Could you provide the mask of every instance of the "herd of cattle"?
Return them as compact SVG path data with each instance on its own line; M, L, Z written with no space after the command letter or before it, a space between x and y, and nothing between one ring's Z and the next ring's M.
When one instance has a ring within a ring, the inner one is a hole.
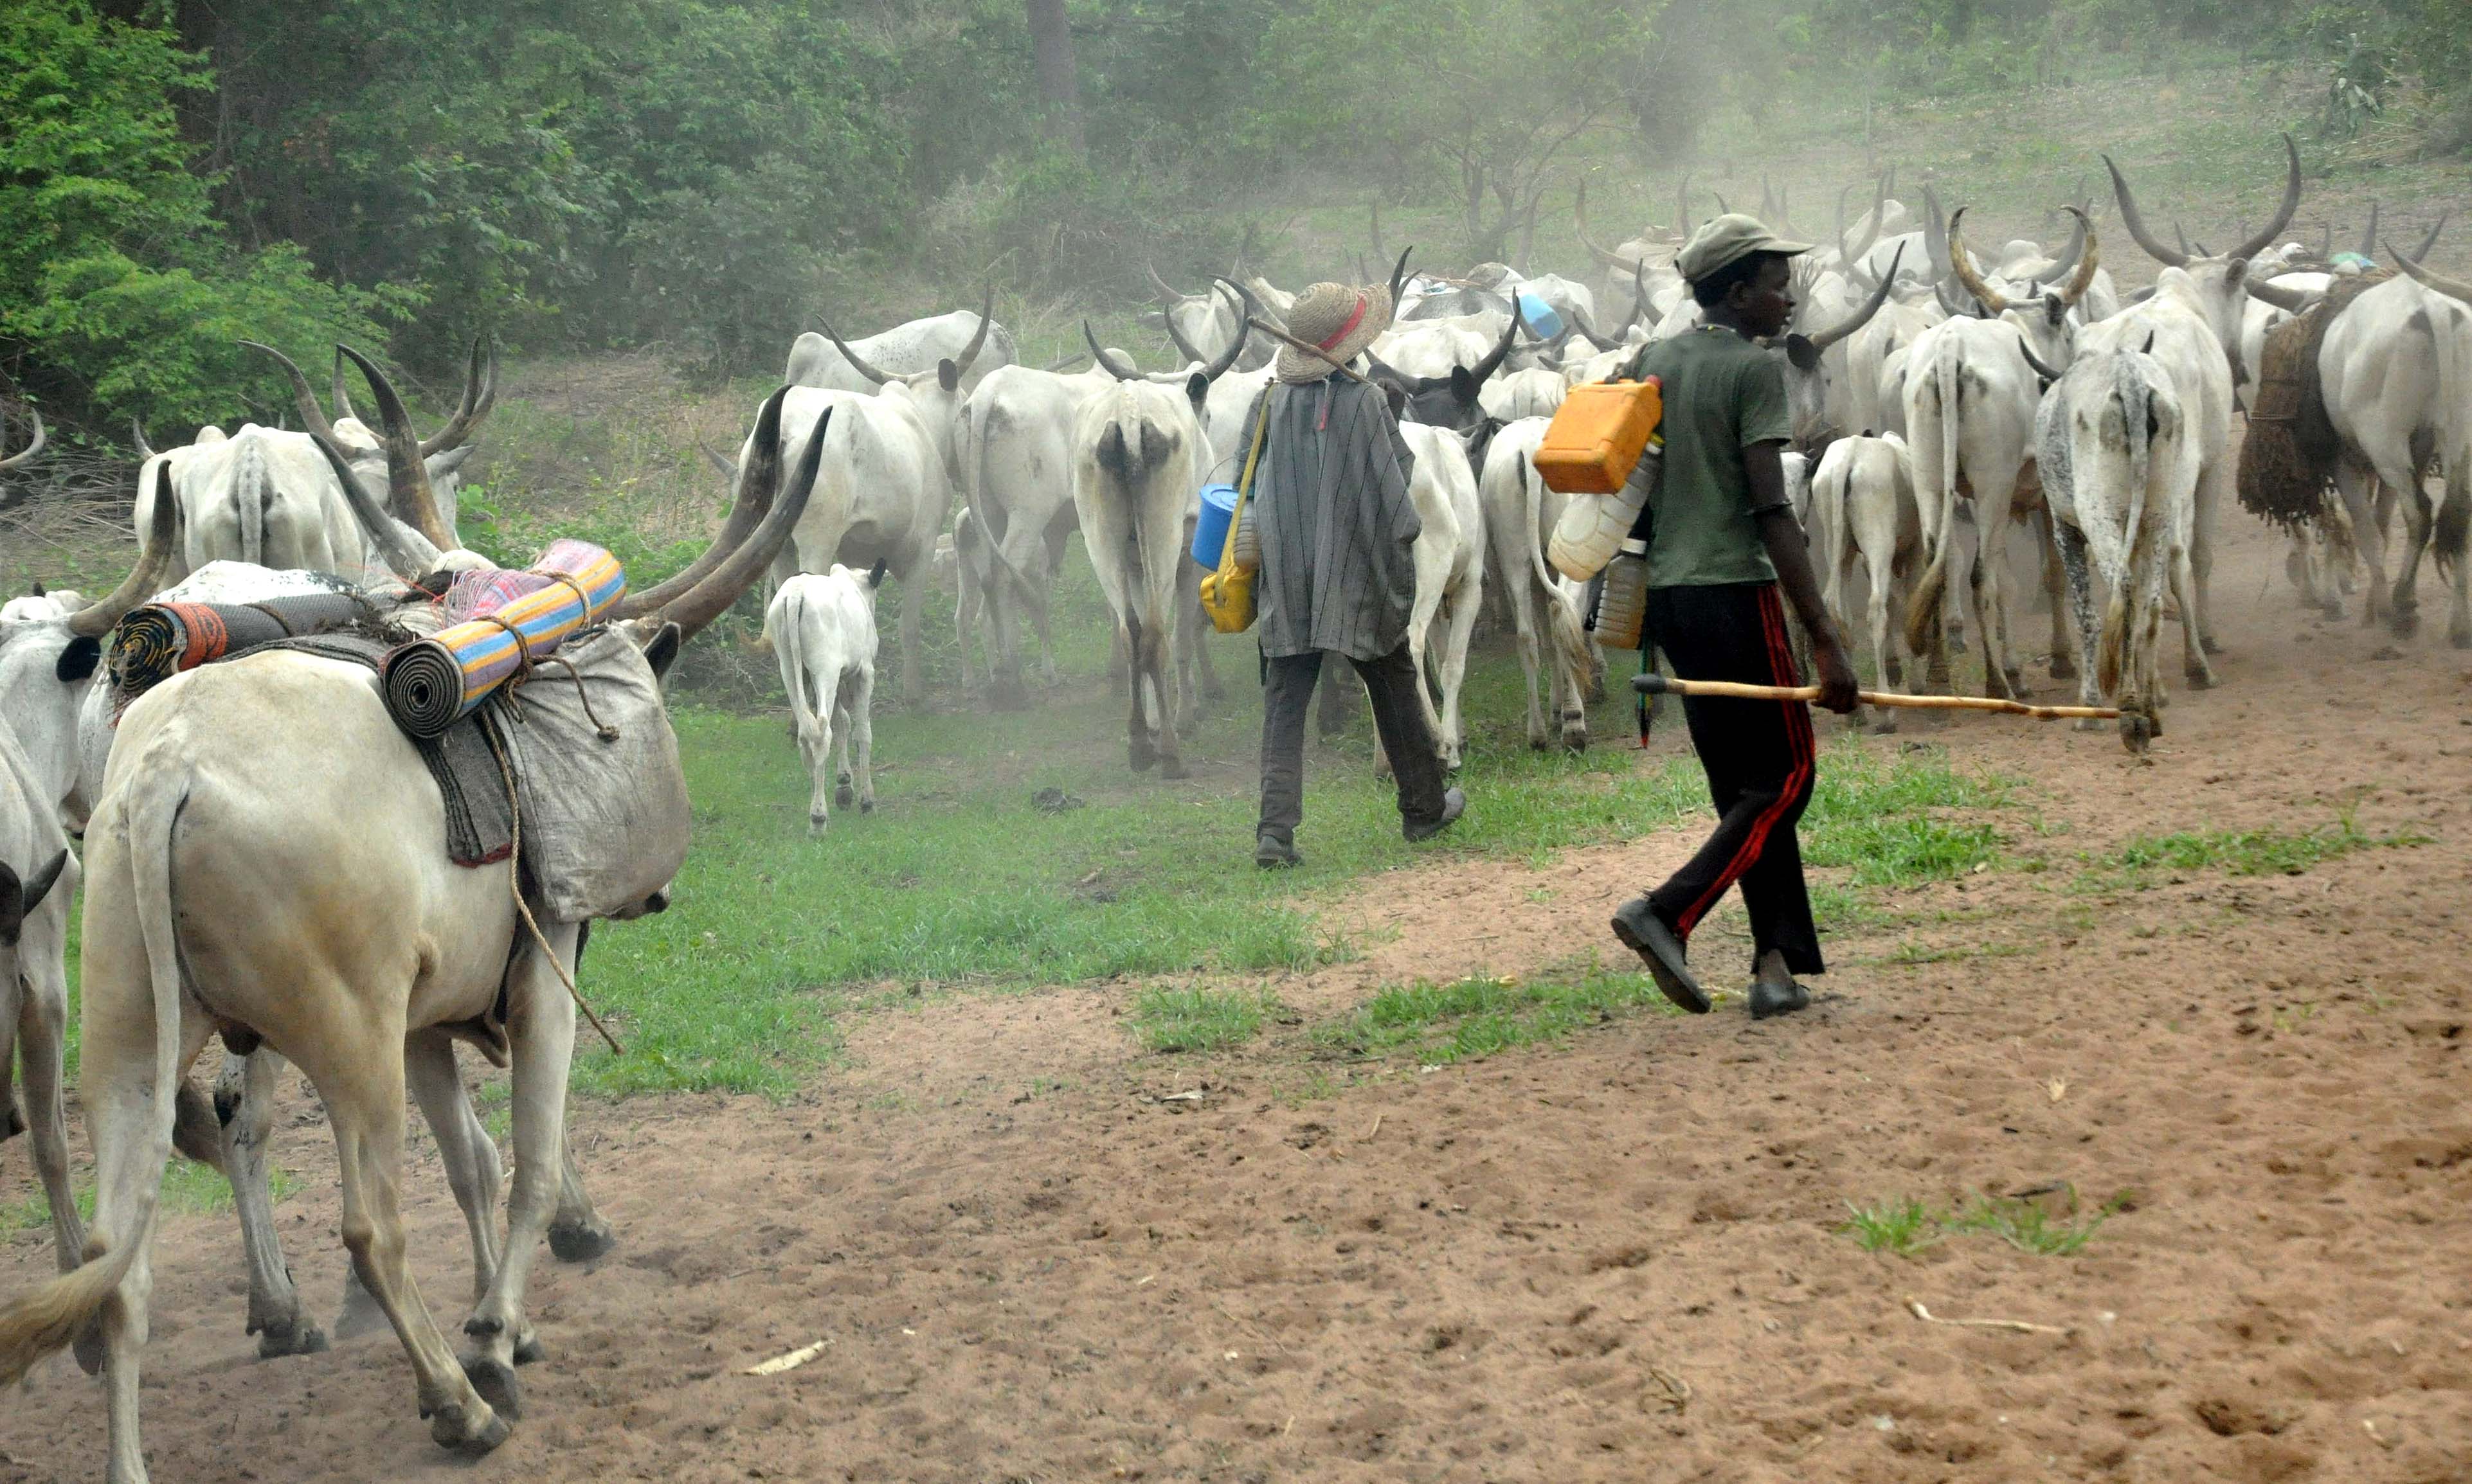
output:
M589 1257L608 1243L564 1151L563 1100L575 1022L568 987L587 925L530 920L507 878L438 858L439 791L356 667L294 651L198 670L122 707L103 645L125 613L156 596L238 603L344 583L398 596L420 574L487 567L457 539L457 473L496 402L495 360L477 345L457 412L425 438L384 376L361 358L378 426L353 411L340 357L326 402L288 359L302 431L249 425L143 456L134 569L110 595L21 597L0 618L0 1137L29 1131L64 1277L0 1308L0 1385L63 1345L107 1377L113 1479L144 1479L136 1400L156 1186L174 1146L231 1176L247 1238L250 1327L268 1354L318 1349L273 1230L263 1151L276 1046L316 1084L338 1136L360 1323L391 1322L414 1360L421 1409L444 1446L493 1448L518 1410L514 1367L539 1354L521 1303L535 1248ZM1914 664L1946 684L1949 603L1961 584L1990 695L2019 691L2009 542L2033 532L2054 616L2052 672L2120 707L2133 747L2155 730L2161 622L2175 601L2190 682L2212 682L2206 585L2215 528L2234 477L2232 415L2269 331L2349 276L2379 281L2341 300L2315 370L2342 450L2292 569L2317 604L2366 561L2368 616L2411 630L2418 561L2433 550L2452 582L2449 640L2472 647L2464 546L2472 519L2472 286L2390 249L2401 275L2374 274L2375 225L2355 255L2279 245L2302 193L2290 141L2286 190L2271 222L2227 253L2161 242L2114 167L2121 224L2164 268L2151 289L2117 291L2085 205L2056 248L2020 240L1978 255L1928 188L1918 213L1879 181L1868 209L1796 264L1795 324L1776 345L1793 410L1795 491L1840 621L1857 585L1884 690ZM1204 484L1228 479L1242 419L1271 377L1274 328L1293 295L1241 271L1192 295L1153 279L1175 368L1146 372L1090 334L1091 369L1024 367L988 302L856 341L803 333L734 461L726 524L691 568L627 599L615 624L652 673L761 577L821 830L832 801L867 807L877 587L900 582L900 690L919 696L919 605L939 562L956 573L964 652L983 646L990 698L1022 705L1030 635L1052 680L1051 594L1068 536L1079 529L1114 621L1134 766L1180 776L1179 734L1214 689L1187 549ZM1459 688L1487 580L1518 641L1533 745L1585 745L1585 596L1542 558L1561 505L1531 459L1567 387L1619 374L1643 344L1694 328L1699 312L1671 265L1680 230L1604 246L1579 235L1605 272L1596 283L1482 265L1458 279L1390 273L1400 312L1361 369L1390 391L1414 457L1415 593L1411 640L1448 762L1464 747ZM476 1298L459 1362L405 1271L398 1192L406 1091L421 1101L471 1229ZM99 1176L91 1230L71 1200L61 1094L68 896L85 883L83 1085ZM497 1237L498 1151L467 1106L451 1048L461 1038L513 1065L516 1175L505 1241ZM184 1074L214 1032L232 1049L210 1108ZM2405 512L2400 570L2388 576L2389 511ZM41 455L40 424L1 473Z

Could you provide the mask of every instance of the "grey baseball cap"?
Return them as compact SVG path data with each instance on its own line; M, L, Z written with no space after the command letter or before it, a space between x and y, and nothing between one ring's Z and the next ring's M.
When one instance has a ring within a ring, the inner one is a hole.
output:
M1781 239L1754 216L1733 212L1714 218L1694 232L1676 257L1676 268L1688 282L1698 282L1753 253L1768 252L1793 256L1812 251L1812 245Z

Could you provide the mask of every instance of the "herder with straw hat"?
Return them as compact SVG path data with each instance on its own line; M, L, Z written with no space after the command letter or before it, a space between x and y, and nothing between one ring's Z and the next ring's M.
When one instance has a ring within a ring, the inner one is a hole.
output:
M1265 699L1256 864L1267 869L1297 864L1295 832L1302 817L1304 723L1325 652L1342 654L1355 667L1369 694L1376 729L1394 771L1405 837L1414 842L1438 835L1462 814L1465 797L1446 781L1405 642L1414 585L1412 546L1422 528L1408 492L1413 459L1384 390L1344 369L1391 323L1393 289L1318 283L1301 293L1285 316L1288 344L1278 354L1273 382L1254 404L1237 447L1251 449L1261 419L1270 419L1237 539L1259 542L1260 568L1255 585Z
M1789 263L1809 246L1781 240L1756 218L1733 213L1707 222L1681 248L1676 261L1705 318L1702 328L1646 346L1628 375L1662 381L1664 452L1661 477L1642 520L1649 545L1648 629L1681 679L1800 685L1783 606L1790 601L1810 637L1824 707L1843 714L1858 704L1852 664L1821 599L1807 547L1784 483L1782 452L1793 432L1781 358L1762 344L1784 332L1794 308ZM1810 1002L1796 977L1824 971L1795 831L1813 786L1817 745L1806 703L1694 697L1683 702L1689 730L1721 818L1709 841L1667 882L1616 911L1613 933L1641 956L1664 994L1686 1010L1705 1014L1712 1004L1688 964L1684 946L1693 930L1732 886L1740 884L1754 938L1754 976L1745 996L1754 1019L1796 1011Z

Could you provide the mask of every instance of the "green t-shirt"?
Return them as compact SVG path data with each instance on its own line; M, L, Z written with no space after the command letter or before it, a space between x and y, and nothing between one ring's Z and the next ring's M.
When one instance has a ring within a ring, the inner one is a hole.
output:
M1663 455L1661 483L1652 502L1651 586L1667 587L1771 582L1777 579L1751 512L1744 450L1758 442L1790 440L1793 427L1781 360L1727 327L1699 328L1648 347L1638 369L1661 378Z

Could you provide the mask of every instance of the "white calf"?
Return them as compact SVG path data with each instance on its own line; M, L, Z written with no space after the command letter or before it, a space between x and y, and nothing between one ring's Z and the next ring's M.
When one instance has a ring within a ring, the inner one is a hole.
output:
M874 616L875 598L888 567L881 559L863 575L838 563L827 573L795 575L781 584L767 608L763 636L775 651L792 708L800 750L813 781L809 817L811 834L823 835L829 824L829 803L872 812L874 804L871 776L871 702L878 637Z
M1891 435L1878 437L1848 437L1833 442L1820 459L1813 481L1812 513L1807 521L1828 606L1842 628L1847 627L1846 577L1859 562L1866 579L1866 629L1872 648L1879 690L1891 692L1903 684L1899 625L1891 623L1892 602L1900 612L1910 595L1923 543L1910 455L1902 437ZM1896 712L1882 708L1874 719L1873 730L1889 734L1896 729Z
M1470 637L1481 606L1486 546L1483 509L1476 480L1460 437L1449 430L1414 423L1401 423L1401 432L1415 458L1409 491L1422 527L1412 550L1416 583L1407 636L1411 658L1418 678L1417 693L1447 768L1457 770L1463 759L1464 736L1461 701ZM1428 653L1432 656L1431 682L1439 689L1440 706L1437 714L1428 681Z

